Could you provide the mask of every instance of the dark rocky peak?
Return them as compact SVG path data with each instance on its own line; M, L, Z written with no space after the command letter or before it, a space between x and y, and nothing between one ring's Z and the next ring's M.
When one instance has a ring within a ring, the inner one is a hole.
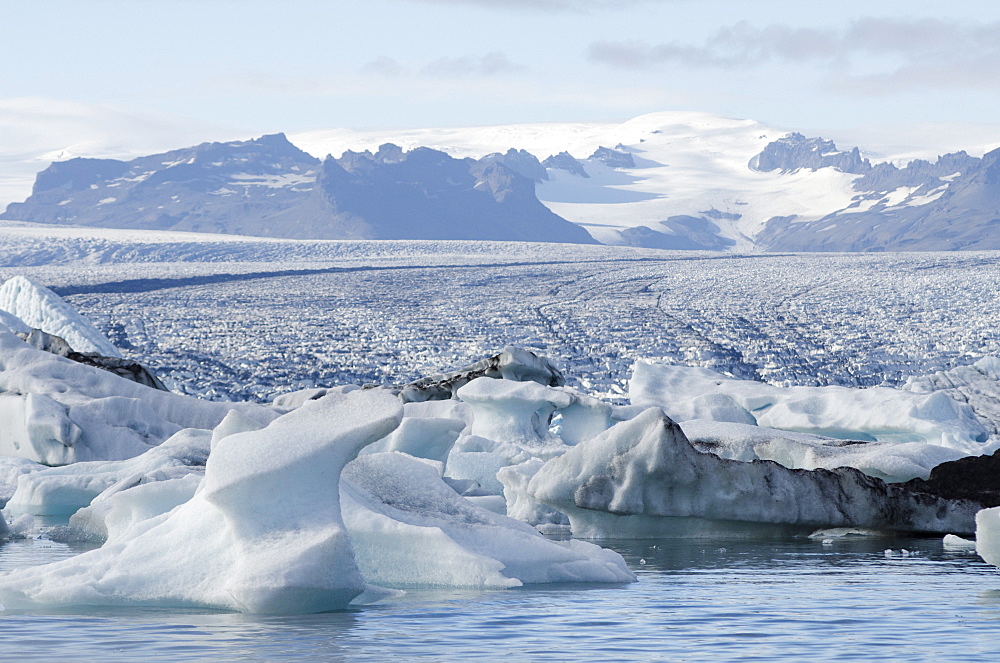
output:
M379 146L377 153L373 156L376 162L385 164L402 162L406 158L403 150L401 147L391 143L386 143Z
M854 182L854 188L858 191L885 192L894 190L900 187L920 187L937 188L948 181L941 179L957 174L963 174L975 168L980 160L962 151L941 156L933 163L921 159L913 160L901 169L888 162L877 164L866 174Z
M497 202L503 202L510 197L526 199L533 198L535 181L519 173L500 162L493 162L484 159L479 161L472 167L471 172L478 180L475 186L479 191L488 191Z
M376 162L374 156L370 151L358 152L347 150L338 158L334 158L330 155L324 162L325 169L329 163L334 163L347 172L353 173L370 171L374 167Z
M549 168L563 170L584 178L590 178L582 163L567 152L564 151L558 154L548 157L541 163L544 167Z
M846 173L861 174L868 173L872 167L868 159L862 157L857 146L849 151L838 150L833 141L821 138L807 138L799 133L791 133L768 144L763 151L752 158L748 164L752 170L764 172L778 171L789 172L805 168L815 170L826 167L832 167Z
M632 154L616 148L614 149L600 146L588 159L599 161L612 168L635 168L635 163Z
M524 150L516 150L512 148L505 153L492 153L482 158L479 162L494 162L502 164L515 172L536 182L546 181L548 177L545 167L534 155Z

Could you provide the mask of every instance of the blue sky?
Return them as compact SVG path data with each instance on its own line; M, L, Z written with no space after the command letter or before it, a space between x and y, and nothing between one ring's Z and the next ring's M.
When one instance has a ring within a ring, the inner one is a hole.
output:
M36 136L49 147L89 131L123 151L183 145L195 139L218 139L336 127L392 128L560 121L617 121L658 110L696 110L754 119L780 127L837 137L851 129L917 135L928 123L971 126L995 121L1000 99L1000 3L977 1L955 3L839 0L835 3L779 0L288 0L280 3L257 0L34 0L3 5L5 66L0 82L0 151Z

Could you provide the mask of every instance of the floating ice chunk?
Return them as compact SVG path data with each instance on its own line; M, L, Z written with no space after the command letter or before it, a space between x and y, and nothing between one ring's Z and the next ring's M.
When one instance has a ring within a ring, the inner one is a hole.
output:
M692 408L690 401L712 394L726 396L751 414L761 426L852 440L888 442L923 442L957 450L967 455L984 453L989 433L975 417L971 409L939 393L920 395L907 391L880 387L865 389L854 389L836 386L782 388L753 381L731 379L706 369L656 364L638 360L634 367L629 389L630 397L634 404L662 406L669 415L683 418Z
M23 458L6 456L0 456L0 508L6 505L15 493L20 476L47 469L47 466Z
M976 550L977 541L963 538L953 534L946 534L942 540L943 548L948 551L961 551Z
M309 613L344 608L365 589L342 519L337 487L342 468L362 447L388 434L402 419L400 400L385 391L371 390L311 401L260 430L229 435L219 441L208 462L202 486L190 500L165 514L144 520L129 527L122 538L101 548L57 563L14 571L0 578L0 601L7 609L57 605L131 605L196 606L256 613Z
M581 541L556 542L544 538L530 526L479 507L457 494L440 478L437 467L397 452L361 456L346 467L341 487L345 519L365 581L389 587L515 587L524 584L562 582L632 582L635 578L618 554Z
M0 308L0 328L4 328L14 333L22 333L26 334L31 332L32 328L15 316Z
M473 495L501 495L504 489L503 485L497 478L498 471L511 463L507 456L487 451L479 451L467 452L453 451L448 457L445 474L450 479L466 480L472 483L472 488L465 490L462 494Z
M561 419L558 436L566 444L574 445L591 438L603 432L612 424L612 408L598 399L563 388L561 390L572 395L574 400L570 405L560 410L559 415Z
M210 447L213 448L223 439L231 435L244 432L249 432L263 428L262 424L257 421L250 418L236 410L230 410L219 424L212 430Z
M807 537L811 539L824 539L824 543L829 539L838 539L854 537L876 537L883 536L887 533L871 529L849 528L829 528L815 531Z
M445 418L463 421L467 427L471 426L473 415L471 407L467 404L455 399L441 400L417 402L408 402L404 404L404 418Z
M207 401L153 389L121 378L111 373L32 348L11 333L0 329L0 414L5 424L0 431L0 454L17 456L51 465L97 460L118 460L138 456L183 428L214 428L232 408L263 425L279 414L270 408L249 404L231 404Z
M404 386L401 390L400 397L407 402L421 402L431 400L446 400L452 398L459 388L473 380L484 377L514 381L529 381L548 386L562 386L565 381L560 371L548 360L522 348L508 346L499 354L485 359L453 372L430 376Z
M111 357L121 357L119 350L100 332L88 321L51 290L35 283L23 276L16 276L9 279L0 286L0 309L19 319L29 328L36 328L64 339L75 351L83 353L89 352Z
M679 427L658 408L651 408L635 419L617 424L602 435L569 449L564 455L548 461L530 480L527 491L536 499L567 514L575 535L586 537L694 535L713 529L705 521L734 521L808 527L850 527L937 532L970 531L976 506L969 501L947 500L908 491L848 468L810 471L790 470L770 461L741 462L699 452L688 441Z
M1000 357L986 356L969 366L960 366L928 375L909 378L902 388L920 394L945 394L958 402L968 404L987 429L995 436L1000 436ZM999 437L982 453L991 453L1000 443Z
M6 506L6 510L13 515L25 514L55 516L68 516L91 503L93 499L116 484L123 483L127 486L182 477L193 472L200 474L209 455L211 432L199 429L185 429L175 434L161 445L150 449L142 455L122 461L92 461L38 470L19 477L16 490Z
M976 551L986 562L994 566L1000 566L1000 507L994 507L979 511L976 516L976 527L975 531Z

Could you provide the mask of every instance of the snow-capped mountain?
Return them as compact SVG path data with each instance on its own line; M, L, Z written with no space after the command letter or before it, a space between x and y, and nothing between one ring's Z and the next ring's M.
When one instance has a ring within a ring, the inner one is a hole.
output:
M809 251L1000 249L1000 191L994 171L999 151L980 158L961 152L897 165L890 161L874 162L857 147L842 151L833 141L786 132L756 122L696 113L666 112L642 116L621 124L549 124L375 132L336 130L293 135L291 141L280 134L243 142L212 143L129 161L78 159L56 163L38 175L32 195L23 203L10 204L3 219L108 227L181 230L296 238L475 239L587 242L669 249Z
M121 228L229 233L269 237L339 239L461 239L550 241L593 243L587 231L558 217L538 201L534 193L534 177L544 176L544 168L530 155L513 151L478 160L455 158L427 147L406 152L393 145L385 144L376 152L347 152L340 158L317 159L295 147L281 133L241 142L211 143L128 161L80 158L53 164L38 176L31 196L24 202L9 205L4 218L21 221Z
M564 124L413 130L390 133L336 130L295 134L292 140L314 155L348 149L369 149L385 139L407 147L426 145L455 155L476 157L514 147L533 153L547 168L548 179L538 183L537 195L554 213L583 226L602 243L680 249L839 251L872 250L950 250L960 248L1000 248L1000 231L988 225L1000 212L1000 192L987 174L993 153L982 159L959 152L931 161L916 159L899 167L891 161L873 163L857 146L841 151L833 141L802 136L756 122L691 112L661 112L642 116L620 124ZM627 155L631 161L608 159L610 154Z

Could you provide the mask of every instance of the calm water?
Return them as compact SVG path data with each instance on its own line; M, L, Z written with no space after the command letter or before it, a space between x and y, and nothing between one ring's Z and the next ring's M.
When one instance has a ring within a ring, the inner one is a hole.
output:
M410 591L405 597L348 612L288 617L259 617L213 612L90 609L70 612L0 613L0 660L196 660L381 661L389 658L458 661L472 659L545 660L1000 660L1000 572L982 562L972 551L947 550L939 539L854 539L827 543L803 538L774 541L637 541L612 544L638 573L641 582L623 586L549 586L503 591ZM46 541L18 541L0 546L0 570L52 560L75 553L69 546Z

